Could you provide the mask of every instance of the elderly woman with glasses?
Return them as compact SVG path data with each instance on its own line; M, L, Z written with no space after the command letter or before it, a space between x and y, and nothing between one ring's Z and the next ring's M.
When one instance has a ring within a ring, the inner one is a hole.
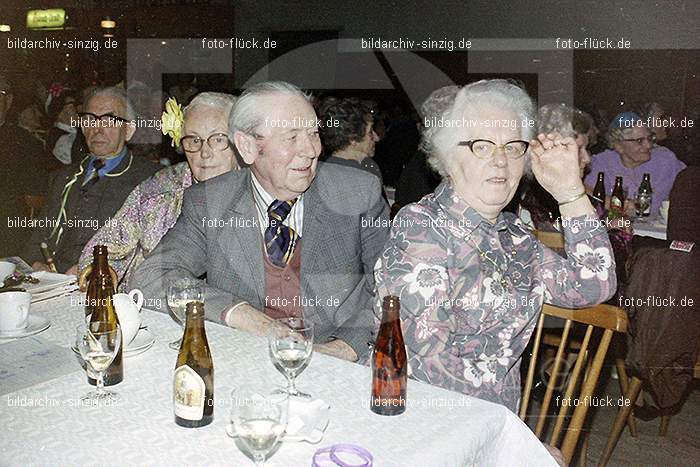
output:
M635 198L644 174L649 173L653 192L651 208L652 215L657 215L662 202L668 199L677 174L687 166L676 158L674 153L662 146L655 146L655 136L649 129L646 122L633 112L627 111L618 115L611 121L606 138L610 149L594 156L591 165L591 171L585 179L585 185L591 188L595 186L597 173L604 172L606 193L611 194L616 176L623 176L623 187L629 199Z
M534 103L523 89L505 80L486 80L467 85L459 91L451 105L440 116L441 123L426 128L423 137L429 149L428 161L444 178L433 194L403 208L394 220L391 236L375 268L378 290L375 311L379 311L382 296L393 295L400 297L402 324L409 357L409 376L426 382L501 404L516 412L520 398L520 361L544 301L561 307L581 307L603 302L613 294L616 284L613 255L605 229L599 224L579 174L578 147L573 138L552 134L535 136ZM501 211L514 196L522 175L530 166L540 184L557 200L562 215L568 259L563 258L542 245L514 214Z
M109 262L117 274L119 282L125 285L131 273L157 245L165 234L175 223L180 214L184 191L194 183L201 182L238 168L238 164L233 147L228 138L228 116L237 98L229 94L210 92L205 92L197 95L183 111L184 117L182 136L179 143L184 151L187 161L161 170L135 188L112 219L104 225L86 245L81 254L79 265L82 271L91 262L94 245L107 245L109 254Z

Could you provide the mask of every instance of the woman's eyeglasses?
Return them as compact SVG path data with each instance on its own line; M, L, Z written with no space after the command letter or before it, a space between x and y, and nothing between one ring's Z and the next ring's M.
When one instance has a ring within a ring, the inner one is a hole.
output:
M456 144L459 146L467 146L474 155L482 159L487 159L492 157L497 149L502 149L507 157L514 160L520 158L526 153L529 146L528 142L521 140L516 140L508 142L502 145L498 145L492 141L484 139L476 139L468 141L461 141Z
M623 139L623 141L629 142L633 142L639 145L641 145L646 141L651 142L649 143L654 144L656 141L656 136L654 135L649 135L649 136L637 138L629 139Z
M182 148L187 152L197 152L201 150L204 142L205 141L210 148L217 151L224 151L230 147L230 142L227 135L222 133L216 133L209 136L206 140L198 136L191 135L185 136L181 139Z

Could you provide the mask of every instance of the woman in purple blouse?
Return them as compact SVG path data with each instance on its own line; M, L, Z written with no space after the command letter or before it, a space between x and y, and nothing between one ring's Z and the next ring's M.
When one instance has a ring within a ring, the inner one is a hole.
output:
M521 356L534 328L543 302L564 307L582 307L606 301L616 289L615 264L605 228L601 225L586 194L579 172L578 147L574 139L554 133L535 137L534 103L524 90L506 80L486 80L464 86L441 116L439 124L427 127L422 138L429 149L429 162L444 179L433 194L403 208L394 220L390 239L375 268L378 290L375 311L380 316L382 296L392 294L400 297L403 330L409 357L409 375L420 380L504 405L516 412L521 394L519 371ZM557 201L563 220L567 259L544 247L514 214L501 211L514 195L525 170L531 170L538 181Z

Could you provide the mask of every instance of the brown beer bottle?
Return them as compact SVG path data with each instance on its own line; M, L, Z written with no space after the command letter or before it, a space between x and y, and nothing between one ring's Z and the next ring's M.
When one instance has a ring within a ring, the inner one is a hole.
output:
M594 188L592 195L594 207L597 209L604 208L605 204L606 194L604 179L604 172L599 172L597 176L597 181Z
M85 312L86 316L92 313L101 278L106 277L109 281L111 285L111 289L112 291L114 286L111 279L108 262L108 250L106 246L102 245L96 245L93 249L93 261L86 293L86 297Z
M174 374L173 395L175 422L181 426L191 428L204 426L210 424L213 420L214 396L214 372L213 363L206 335L204 322L204 303L197 301L193 301L186 304L186 324L182 344L180 349Z
M386 296L383 300L383 312L382 321L376 341L371 360L372 372L372 390L370 406L371 410L380 415L397 415L403 413L406 408L406 395L408 370L407 357L400 321L400 302L397 296Z
M118 318L113 301L113 294L112 281L109 275L104 276L100 276L95 298L92 303L92 313L90 319L90 323L103 321L111 323L119 324ZM118 384L123 380L123 363L122 354L124 341L122 340L118 352L113 361L105 372L104 379L104 385L107 386ZM88 371L88 380L89 384L96 385L96 380L91 376L91 372Z
M617 176L615 182L611 198L611 202L610 207L611 211L618 216L622 216L624 213L624 206L625 198L623 188L623 176Z
M638 191L635 205L636 209L636 215L639 216L646 217L650 216L652 199L653 194L650 179L650 173L644 173L642 182L640 184Z

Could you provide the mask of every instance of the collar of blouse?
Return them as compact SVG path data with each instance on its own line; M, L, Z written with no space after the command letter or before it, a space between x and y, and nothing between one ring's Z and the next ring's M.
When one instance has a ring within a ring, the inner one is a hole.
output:
M445 180L435 190L435 199L441 206L446 214L450 219L447 225L456 227L461 235L469 235L481 225L487 231L493 230L498 231L509 230L509 213L500 213L495 224L492 224L482 216L455 192L450 183Z

